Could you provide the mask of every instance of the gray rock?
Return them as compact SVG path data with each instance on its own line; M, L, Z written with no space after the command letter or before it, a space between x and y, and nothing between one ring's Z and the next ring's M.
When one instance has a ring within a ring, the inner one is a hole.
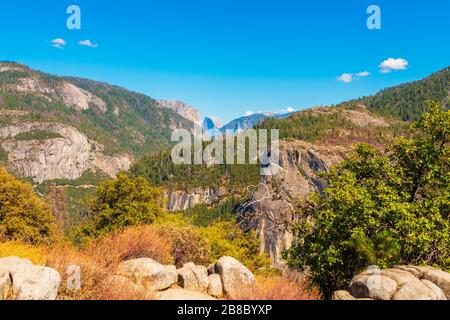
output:
M208 273L208 275L215 274L215 264L210 264L207 269Z
M29 265L25 265L10 272L12 279L12 292L16 300L56 300L61 283L61 276L55 269L39 266Z
M433 293L435 296L436 297L432 300L447 300L447 298L444 292L437 286L432 282L431 281L422 279L421 282L427 286Z
M421 278L430 281L440 288L445 294L447 299L450 300L450 273L445 272L436 268L430 267L417 267L417 269L419 269L421 273Z
M209 283L207 268L203 266L197 266L192 263L188 263L178 270L177 269L178 275L178 282L181 287L187 290L201 292L207 292Z
M223 288L221 278L218 274L210 274L208 277L209 281L208 290L208 294L210 294L212 296L219 298L223 296Z
M31 261L28 259L24 259L14 256L10 256L12 257L8 257L0 258L0 272L10 272L15 270L20 267L33 265Z
M254 276L245 266L235 259L231 257L226 256L219 259L215 266L215 271L221 278L223 286L223 290L225 294L229 297L233 299L239 297L239 294L248 289L252 287L257 286L257 282Z
M356 298L351 295L348 291L342 290L338 290L340 291L335 291L332 296L332 300L355 300Z
M390 300L394 294L397 288L397 283L393 280L380 274L374 274L370 275L364 274L356 277L352 280L349 286L349 293L356 298L368 298L378 300Z
M55 300L57 296L61 283L61 276L56 270L41 266L34 266L30 260L12 256L14 257L0 258L0 299L4 299L8 296L18 300Z
M353 278L348 288L349 293L353 297L359 300L368 298L378 300L447 300L446 289L448 289L448 282L450 274L435 268L429 267L403 266L396 266L395 268L389 269L370 269L359 274ZM333 295L333 299L344 298L349 297L342 291L338 291Z
M156 291L166 289L176 283L178 279L177 271L175 266L165 266L149 258L141 258L137 259L131 260L120 263L117 269L116 275L127 277L139 286L141 286L150 291Z

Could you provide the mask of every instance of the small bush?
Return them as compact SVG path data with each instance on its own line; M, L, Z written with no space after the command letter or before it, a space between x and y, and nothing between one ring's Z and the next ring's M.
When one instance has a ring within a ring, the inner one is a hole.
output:
M122 230L127 227L153 223L158 216L162 214L163 210L163 201L161 191L156 188L152 188L144 178L140 177L134 179L130 178L124 173L120 173L117 178L104 181L100 185L96 191L95 197L91 200L88 211L88 218L86 222L77 228L75 232L77 240L82 242L89 238L97 237L118 230Z
M154 226L155 230L168 242L172 244L172 255L175 266L180 267L184 264L189 262L193 262L200 265L208 265L211 261L211 250L206 241L201 236L198 228L188 225L176 223L167 223L163 224L158 224Z
M106 266L112 264L128 260L140 258L151 258L163 264L169 264L173 263L172 250L172 245L171 241L163 237L160 232L151 226L141 226L127 229L102 238L90 241L87 246L82 251L89 256L94 257L101 264Z
M0 241L20 241L28 244L47 243L51 242L56 236L56 223L49 206L40 199L33 191L32 186L16 179L0 166Z
M303 300L319 300L321 298L317 290L310 288L306 281L302 280L292 280L284 276L279 275L275 276L266 277L262 276L257 277L258 286L254 288L248 288L242 291L235 300Z

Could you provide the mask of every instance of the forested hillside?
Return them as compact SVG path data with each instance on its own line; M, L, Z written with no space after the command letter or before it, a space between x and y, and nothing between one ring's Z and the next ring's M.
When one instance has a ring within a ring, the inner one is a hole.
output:
M134 157L138 157L152 151L161 150L170 146L170 137L172 129L177 128L193 129L193 123L172 110L159 107L156 101L150 97L115 86L85 79L66 77L59 77L36 71L21 64L1 62L0 67L0 109L9 109L9 114L3 113L0 119L0 125L5 125L12 122L16 123L35 122L53 122L73 126L88 137L103 145L105 154L114 155L120 153L126 153ZM11 110L19 111L14 115Z
M430 100L439 102L448 109L450 106L450 66L438 72L437 72L422 80L404 84L390 88L387 88L375 95L354 100L342 104L343 106L352 106L363 105L373 112L385 116L398 118L404 121L417 120L426 111L427 107L425 101Z

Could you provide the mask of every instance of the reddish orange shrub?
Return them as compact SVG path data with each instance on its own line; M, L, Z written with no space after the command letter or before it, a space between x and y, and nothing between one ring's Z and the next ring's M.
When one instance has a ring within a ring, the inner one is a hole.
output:
M316 289L311 289L305 280L301 279L292 280L288 279L290 275L281 276L277 275L275 276L261 277L257 277L258 285L257 287L244 289L235 300L317 300L321 298Z
M128 260L140 258L151 258L163 264L173 264L172 249L173 246L170 240L162 236L160 232L151 226L141 226L139 227L132 227L97 240L93 240L87 244L83 250L85 254L98 260L99 263L106 266Z

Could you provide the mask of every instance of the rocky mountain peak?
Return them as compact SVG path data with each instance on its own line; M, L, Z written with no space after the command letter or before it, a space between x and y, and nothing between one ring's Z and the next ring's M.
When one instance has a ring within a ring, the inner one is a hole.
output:
M173 110L179 114L186 119L198 124L201 124L201 119L200 112L195 108L191 106L190 106L183 102L178 100L157 100L157 104L162 108L167 108Z

